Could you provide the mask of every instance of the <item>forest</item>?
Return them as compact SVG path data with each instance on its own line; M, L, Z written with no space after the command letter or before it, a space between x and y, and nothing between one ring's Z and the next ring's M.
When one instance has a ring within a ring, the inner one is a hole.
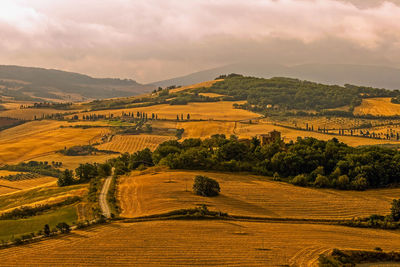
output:
M331 109L344 106L349 106L350 111L356 106L360 105L363 98L378 97L397 97L400 93L397 89L393 91L368 87L351 85L347 84L344 86L332 85L328 85L296 79L277 77L269 79L251 77L247 77L237 74L230 74L230 75L219 77L225 80L217 82L208 88L202 88L197 92L222 94L227 96L222 100L247 100L247 104L240 107L255 111L265 110L271 106L275 108L293 110L314 110Z
M147 149L131 154L124 154L109 162L115 169L115 174L121 174L142 166L165 165L173 169L210 170L236 172L248 172L261 175L271 176L276 180L280 180L292 183L296 185L326 188L336 188L346 190L364 190L370 188L378 188L397 185L400 181L400 152L393 149L372 146L355 148L340 142L335 138L328 141L323 141L312 138L298 138L295 142L285 143L279 141L261 146L257 137L250 140L239 140L234 136L227 138L223 135L215 135L205 140L197 139L187 139L181 142L175 140L164 142L153 152Z

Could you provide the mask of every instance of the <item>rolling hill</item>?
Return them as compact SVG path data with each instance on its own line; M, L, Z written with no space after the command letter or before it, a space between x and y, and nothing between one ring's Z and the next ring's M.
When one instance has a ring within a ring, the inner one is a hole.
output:
M70 101L88 99L96 99L131 96L152 90L152 86L140 84L133 80L127 79L95 78L81 74L51 69L36 68L15 66L2 65L0 68L0 94L7 97L11 97L17 100L32 100L37 101L41 99L65 100Z
M221 74L238 73L248 76L253 76L265 78L280 77L288 77L297 78L303 80L310 80L321 83L345 85L343 84L354 84L379 88L394 89L400 89L400 69L390 67L361 65L339 64L306 64L291 66L287 66L265 62L243 62L210 69L171 79L152 83L157 86L186 85L197 83L202 81L214 79Z

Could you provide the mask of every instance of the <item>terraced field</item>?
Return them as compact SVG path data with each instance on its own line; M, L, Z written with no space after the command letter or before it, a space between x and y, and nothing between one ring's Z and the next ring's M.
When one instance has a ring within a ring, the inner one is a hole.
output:
M251 266L275 266L291 264L297 266L315 266L318 255L333 248L373 249L378 246L388 251L398 249L398 233L371 229L359 229L336 226L324 225L269 223L209 221L201 221L157 221L133 223L116 223L83 230L74 231L71 235L58 237L42 242L0 250L0 255L3 266L13 266L17 265L32 266L130 266L134 265L185 266L227 265L232 266L240 265Z
M134 152L148 148L151 150L155 150L159 144L172 139L175 139L175 137L169 136L145 135L118 135L113 137L112 141L97 146L98 149L115 151L123 153L125 152L134 153Z
M170 211L185 208L192 208L203 203L208 205L211 210L226 212L233 215L240 215L283 218L334 219L350 219L354 217L364 217L374 214L386 214L390 212L391 201L400 195L400 189L388 189L370 190L363 192L305 188L279 182L270 181L265 177L250 175L217 173L196 171L166 171L154 169L141 172L135 172L128 176L121 177L118 189L118 196L122 210L121 217L133 217L164 213ZM194 195L191 190L195 175L205 175L217 180L221 187L221 195L213 198L206 198Z
M354 114L359 115L364 115L369 114L377 116L389 116L400 115L400 105L391 103L391 98L366 98L368 99L363 99L362 104L354 109Z
M41 156L52 154L53 152L70 146L87 144L90 142L94 142L99 139L105 134L109 132L109 130L104 128L90 128L86 129L76 128L60 128L61 125L70 125L66 122L50 121L34 121L15 127L0 132L0 164L15 163Z

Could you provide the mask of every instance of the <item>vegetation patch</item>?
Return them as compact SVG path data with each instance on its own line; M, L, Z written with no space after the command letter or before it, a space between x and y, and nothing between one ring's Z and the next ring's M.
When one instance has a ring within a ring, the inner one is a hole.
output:
M6 165L0 168L2 170L14 171L29 172L38 174L46 176L56 177L56 178L60 177L62 172L60 170L56 169L54 163L51 165L46 162L29 161L28 163L23 162L16 165Z
M91 145L86 145L82 146L75 146L61 150L58 152L60 153L67 156L80 156L93 155L102 153L105 154L118 154L118 152L116 152L108 150L100 150L95 147L94 147Z
M385 262L400 262L400 252L383 252L379 247L374 251L349 250L343 250L335 249L328 255L321 255L319 258L319 266L324 267L333 267L346 266L351 267L356 266L356 264L366 263Z
M0 215L0 220L12 220L23 219L41 214L50 210L53 210L59 208L63 206L70 205L75 203L81 201L81 199L78 195L74 197L69 197L66 199L60 202L52 204L48 204L38 205L34 207L24 206L20 207L8 212L4 213Z

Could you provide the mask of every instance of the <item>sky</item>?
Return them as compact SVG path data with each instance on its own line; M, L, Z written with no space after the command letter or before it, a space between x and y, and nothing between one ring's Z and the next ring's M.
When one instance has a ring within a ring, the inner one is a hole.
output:
M331 63L379 65L400 67L400 0L204 0L34 0L0 0L0 64L30 66L59 69L87 74L96 77L110 77L129 78L144 83L176 77L198 71L244 61L270 62L291 65L307 63Z

